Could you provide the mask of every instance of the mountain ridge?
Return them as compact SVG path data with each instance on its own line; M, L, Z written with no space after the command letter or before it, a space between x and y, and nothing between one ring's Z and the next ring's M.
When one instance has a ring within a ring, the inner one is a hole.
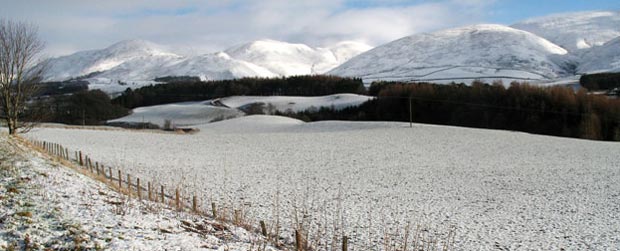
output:
M80 77L91 83L95 87L108 92L119 92L128 87L120 84L130 82L133 88L153 83L155 78L169 76L196 76L204 80L216 80L246 77L272 77L298 75L321 74L337 66L345 60L371 47L358 42L346 41L324 48L264 39L232 47L220 52L189 56L178 55L165 49L161 46L149 41L136 39L120 41L103 49L76 52L70 55L49 59L44 64L50 66L44 76L44 81L64 81Z

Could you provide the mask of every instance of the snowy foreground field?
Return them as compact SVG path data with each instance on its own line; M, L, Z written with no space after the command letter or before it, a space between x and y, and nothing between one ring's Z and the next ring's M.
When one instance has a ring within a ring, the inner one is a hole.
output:
M456 234L454 247L458 250L620 250L620 143L601 142L533 135L522 133L414 124L412 129L407 123L369 122L326 122L306 123L282 117L250 116L200 126L199 133L187 135L118 130L112 131L48 128L33 129L26 137L60 143L74 150L81 150L96 160L138 176L172 187L182 185L188 187L185 192L200 194L204 209L213 202L243 210L251 220L265 219L270 227L280 222L282 236L290 236L295 218L309 233L313 242L329 246L334 236L349 235L353 250L385 250L380 238L403 234L409 221L414 232L419 224L423 233L442 239L453 228Z
M9 140L6 134L0 133L0 250L163 250L256 250L260 247L270 251L278 250L266 244L264 238L241 228L171 209L160 204L133 199L119 193L114 189L85 175L60 164L14 140Z

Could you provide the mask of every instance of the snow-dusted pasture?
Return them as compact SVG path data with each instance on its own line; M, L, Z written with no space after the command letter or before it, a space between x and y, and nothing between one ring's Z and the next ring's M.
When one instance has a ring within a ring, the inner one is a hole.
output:
M318 109L322 107L337 109L342 109L353 106L358 106L375 97L355 94L335 94L331 95L310 97L288 96L233 96L220 99L221 102L228 107L241 108L248 105L256 103L262 103L266 106L271 104L273 109L279 111L284 112L289 111L298 112L310 109Z
M335 109L342 109L353 106L358 106L374 97L369 96L343 93L323 96L311 97L289 96L233 96L219 99L193 102L184 102L151 106L135 108L130 115L107 122L150 123L163 126L166 120L169 120L177 126L195 126L221 120L239 117L244 115L243 108L253 104L263 104L263 113L273 113L277 111L284 112L290 111L297 112L309 109L317 109L324 107Z
M169 104L141 107L133 109L130 115L118 119L107 121L111 122L148 123L155 124L161 126L165 125L165 120L169 120L177 126L190 126L208 123L215 120L220 120L242 116L245 114L237 109L232 109L224 107L211 106L211 101L199 101L197 102L185 102Z
M33 129L26 137L60 143L74 150L82 150L94 159L141 177L174 186L185 184L188 192L200 193L205 208L210 202L242 208L254 219L265 219L271 227L278 217L284 226L282 236L290 236L291 222L296 211L313 237L321 236L328 243L334 232L351 236L354 250L383 250L376 240L397 231L386 227L404 228L407 221L429 227L430 231L444 233L452 226L456 229L456 250L614 250L620 247L620 143L601 142L533 135L523 133L414 124L413 129L406 123L370 122L327 122L305 123L287 118L264 116L250 116L203 125L198 133L190 135L165 134L123 130L113 131L43 128Z

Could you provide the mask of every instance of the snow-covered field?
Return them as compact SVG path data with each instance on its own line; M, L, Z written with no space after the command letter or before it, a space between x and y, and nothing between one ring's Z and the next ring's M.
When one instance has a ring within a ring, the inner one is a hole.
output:
M224 107L218 107L211 105L211 101L200 101L198 102L185 102L152 106L135 108L130 115L121 118L108 121L109 122L150 123L162 126L165 124L165 120L169 120L178 126L190 126L208 123L215 120L220 120L242 116L245 114L237 109L232 109Z
M269 114L277 111L284 112L291 111L298 112L313 108L318 109L322 107L326 107L336 109L341 109L352 106L358 106L374 97L354 94L336 94L331 95L312 97L286 96L235 96L223 98L216 100L211 100L195 102L186 102L135 108L130 115L118 119L107 121L109 122L152 123L160 126L164 125L165 120L169 120L178 126L192 126L209 123L215 121L239 117L246 114L240 110L253 104L263 104L263 112Z
M176 211L159 204L128 198L103 184L28 149L2 134L0 138L0 224L0 250L179 250L254 250L265 243L264 238L240 228L183 212ZM266 245L267 250L277 250Z
M267 107L270 103L273 107L273 110L284 112L288 111L288 110L296 112L302 111L313 108L318 109L322 107L326 107L336 109L341 109L353 106L358 106L374 97L354 94L335 94L331 95L310 97L288 96L233 96L220 99L223 104L229 107L240 108L255 103L263 103Z
M173 186L185 183L187 192L200 193L204 202L241 208L256 219L265 219L272 227L279 218L283 228L282 235L290 236L291 222L296 217L311 233L311 238L319 238L328 244L332 237L343 233L351 237L351 246L357 250L384 250L379 238L401 233L408 221L414 226L421 224L425 233L442 237L452 226L456 231L456 250L613 250L620 249L620 144L534 135L513 132L415 124L411 129L407 123L377 122L339 122L333 121L306 123L282 117L249 116L200 126L200 132L190 135L160 134L125 130L105 131L50 128L35 128L26 137L60 143L74 150L82 150L94 159L141 177Z

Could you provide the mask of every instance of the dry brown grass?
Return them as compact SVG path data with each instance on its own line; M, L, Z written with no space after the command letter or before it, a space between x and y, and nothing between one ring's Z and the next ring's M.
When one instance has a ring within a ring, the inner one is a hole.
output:
M25 217L30 218L32 217L32 213L29 211L21 211L14 214L21 217Z

